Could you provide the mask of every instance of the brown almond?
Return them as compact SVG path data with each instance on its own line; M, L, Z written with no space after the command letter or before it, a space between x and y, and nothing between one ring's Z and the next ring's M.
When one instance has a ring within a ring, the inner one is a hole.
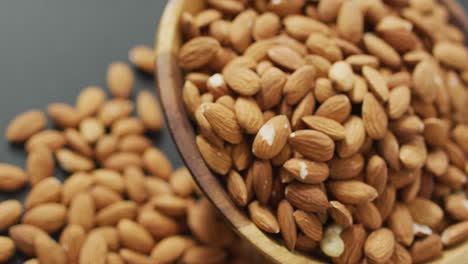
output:
M373 92L376 97L384 102L388 101L389 95L389 90L386 82L382 75L375 69L371 67L367 66L364 66L362 70L363 75L368 83L369 83L370 90Z
M400 242L404 245L409 246L413 243L414 237L413 219L409 210L406 205L401 203L397 203L394 207L392 212L389 217L388 222L389 228L391 229L395 236L396 241Z
M272 190L273 181L273 177L272 166L268 160L256 160L253 162L252 169L253 179L252 186L259 201L263 204L267 204L271 196Z
M98 112L97 116L102 122L105 126L109 126L115 121L122 118L127 117L133 110L133 104L131 101L120 99L114 99L106 102L101 106Z
M268 233L278 233L280 232L280 228L278 222L276 218L268 208L261 205L258 201L253 201L249 206L249 210L250 216L255 225L261 229L262 230Z
M301 210L308 212L323 212L327 210L328 206L328 200L326 194L316 185L311 185L299 183L292 183L287 186L285 190L285 196L288 201L295 207Z
M387 184L388 174L388 170L387 165L384 159L378 155L374 155L367 161L366 173L365 182L375 188L380 195L383 192Z
M367 258L372 261L376 262L381 263L385 262L391 258L393 254L395 245L395 239L392 231L386 228L381 228L369 234L366 240L364 247L364 251Z
M175 220L153 210L151 211L145 211L140 213L138 217L138 223L144 227L149 232L150 232L155 239L161 239L168 236L175 235L179 232L181 227L179 225Z
M199 264L203 263L210 264L222 263L226 260L227 256L226 252L222 249L214 247L200 246L195 246L188 249L183 256L183 262L189 264Z
M400 67L401 63L401 59L399 54L395 50L395 49L388 44L383 40L371 33L366 33L363 37L364 44L370 54L375 56L379 58L382 63L392 68L396 68Z
M356 154L348 158L341 159L337 158L333 159L329 162L330 172L330 178L333 179L340 179L340 180L353 178L361 173L364 167L365 160L363 156L359 154Z
M90 159L72 151L65 149L60 149L55 153L56 159L57 159L60 166L60 167L66 171L70 172L89 171L95 168L95 166L94 162Z
M248 134L255 134L259 131L263 124L263 120L262 111L254 100L242 97L239 97L235 102L235 112L237 119L238 124L239 123L240 127L244 129Z
M356 2L350 2L344 1L339 10L337 18L337 27L339 35L344 38L354 43L356 43L360 41L362 37L364 29L364 15L359 6Z
M118 147L118 138L112 135L105 135L98 140L95 145L95 155L97 159L101 162L105 161L112 154L117 151Z
M133 64L139 69L149 74L154 74L155 68L155 54L154 49L144 45L136 45L129 50L128 57L129 61Z
M352 226L353 222L353 218L350 211L349 211L345 205L337 201L330 201L329 213L335 222L340 225L344 227L347 227Z
M161 128L163 123L162 116L159 104L153 95L148 91L141 91L137 98L137 112L140 119L143 124L144 124L145 128L151 131L159 131Z
M191 40L182 46L178 58L180 66L185 69L192 69L199 68L205 65L213 58L217 51L220 46L219 42L215 39L208 37L198 37Z
M133 202L129 201L121 201L108 206L99 211L96 217L96 223L100 226L104 226L115 225L122 219L134 219L136 216L137 205Z
M256 96L256 100L261 109L264 110L269 109L279 104L281 100L282 91L285 84L287 80L285 73L276 67L272 67L264 72L265 73L261 76L260 83L260 89Z
M79 128L81 134L85 140L91 144L93 144L99 140L105 133L105 129L104 125L99 119L95 118L86 118L81 121Z
M106 264L106 259L108 248L105 239L98 233L93 233L93 232L89 234L84 242L80 251L79 264L91 264L89 263L98 264Z
M236 144L240 143L242 139L242 134L241 129L238 123L234 112L228 108L220 104L216 103L205 103L200 106L202 113L218 136L231 143Z
M47 112L50 118L51 118L55 125L61 128L76 128L81 120L81 116L79 112L75 108L70 105L63 103L52 103L54 104L49 104L47 108Z
M289 135L289 142L294 149L300 153L306 158L318 161L327 161L332 159L335 148L335 145L332 139L326 135L320 132L312 130L299 130Z
M383 107L371 93L368 93L364 98L362 109L363 123L365 129L370 138L376 139L380 139L384 138L388 128L388 118Z
M269 12L267 12L257 17L253 26L252 32L254 39L258 41L258 40L267 39L273 37L277 35L281 28L280 19L276 14Z
M435 63L429 60L423 60L417 64L413 72L412 77L415 92L420 98L426 102L432 102L436 99L437 92L443 84L443 82L439 72L438 67ZM430 78L427 76L431 76Z
M89 190L89 194L92 196L95 206L96 209L99 210L117 202L121 202L123 199L120 194L107 187L97 185Z
M281 233L283 238L285 242L286 247L291 250L296 246L297 236L297 229L295 221L293 214L294 210L290 203L286 200L282 200L279 204L277 212L277 217Z
M138 154L130 152L117 152L113 154L112 154L106 159L103 162L103 167L110 170L121 171L125 168L129 166L133 166L142 167L144 163L141 156Z
M443 217L443 210L435 203L429 200L421 198L416 198L415 200L411 201L408 205L411 215L416 223L426 225L432 228L436 227L439 224Z
M123 62L114 62L109 65L107 70L106 77L107 84L113 96L119 98L129 98L132 92L133 88L135 82L133 73L129 65Z
M5 131L5 137L8 141L13 142L24 142L35 134L44 129L46 125L46 119L45 115L41 111L35 110L30 110L19 115L14 118L8 125Z
M93 115L99 110L100 106L105 102L106 96L104 92L100 87L94 86L89 86L82 90L77 98L75 103L77 111L79 112L82 117L88 117Z
M23 217L22 222L23 224L27 224L35 226L49 233L53 233L60 229L64 225L66 221L66 216L67 210L65 206L61 204L55 203L46 203L37 206L27 211Z
M349 98L345 95L336 95L327 99L316 111L315 115L324 117L332 119L340 123L344 122L349 116L351 112L351 104Z
M40 181L44 179L53 175L55 167L52 151L48 147L44 146L38 146L33 150L29 153L26 163L27 171L31 185L35 185Z
M328 176L330 172L327 164L324 163L311 161L303 159L290 159L284 163L283 167L295 177L299 181L304 183L313 184L317 184L325 181Z
M167 215L172 216L182 216L186 214L188 205L188 201L187 200L177 196L169 194L164 194L166 195L162 195L154 197L150 200L150 203L159 211Z
M300 68L300 67L304 65L304 61L299 53L298 53L294 50L286 46L276 46L271 48L270 48L267 53L268 57L276 64L289 70L296 70Z
M393 119L397 119L403 116L404 113L406 113L410 105L411 99L411 94L410 89L406 86L398 86L394 88L389 92L389 97L387 107L387 111L389 118Z
M151 140L146 137L142 135L134 135L130 134L120 139L118 143L117 149L122 152L132 152L140 154L143 154L146 150L152 146L152 144Z
M44 130L30 137L30 139L26 142L25 146L26 150L29 154L33 149L37 147L44 146L48 147L50 150L55 151L59 149L65 145L66 141L62 133L58 131L54 130Z
M95 224L95 212L96 210L93 198L89 193L79 193L72 199L69 207L68 214L68 223L74 225L78 225L82 227L87 231L91 230Z
M381 215L377 207L371 202L365 202L367 203L362 203L356 206L356 207L353 213L356 220L362 224L362 225L368 229L374 230L379 228L383 225L383 220Z
M298 227L304 234L310 238L315 241L319 241L322 240L323 235L322 224L317 217L313 214L309 214L303 211L299 210L298 210L293 213L293 215L296 223Z
M1 236L0 239L0 262L3 263L8 263L12 258L15 252L15 246L13 241L8 237Z
M439 235L431 235L423 239L415 242L411 248L410 252L413 263L423 263L430 260L442 255L443 244Z
M16 200L6 200L1 202L0 203L0 231L4 231L11 226L17 223L21 216L23 212L23 208L21 204Z
M442 233L441 236L441 240L445 247L446 246L450 246L459 242L463 240L467 237L468 237L468 221L464 221L447 227Z
M343 55L341 49L337 45L336 41L321 33L313 33L307 38L306 45L311 52L318 55L323 57L329 61L334 62L339 61L343 59Z
M65 251L67 258L67 263L72 264L79 264L79 259L80 251L86 237L85 230L81 226L73 225L68 225L62 232L61 236L59 241L61 246Z
M350 91L353 87L354 81L354 74L350 64L344 61L338 61L333 64L330 69L328 73L328 76L331 81L335 84L335 88L340 91L346 92Z
M195 241L191 238L186 236L176 235L175 236L171 236L161 240L156 245L152 250L151 253L152 258L156 259L163 263L168 263L173 262L180 258L187 250L195 245Z
M291 132L291 128L287 117L283 115L279 115L271 119L264 124L263 125L258 132L253 142L252 147L252 151L255 156L262 159L270 159L279 154L287 142L287 138Z
M125 184L124 179L123 179L121 174L115 171L108 169L98 169L94 171L93 170L92 176L95 178L93 179L95 184L98 185L104 186L118 193L123 193L125 189Z
M366 139L366 134L363 122L360 117L356 116L352 116L344 123L345 137L342 141L338 143L338 153L341 158L346 158L351 156L359 151L363 145Z
M145 176L142 170L137 167L131 166L124 169L123 177L125 184L126 188L126 192L129 198L137 203L141 203L145 201L148 197L148 196L145 184Z
M450 67L460 70L468 68L466 62L468 58L468 54L465 47L461 45L453 43L446 41L442 41L437 43L433 48L433 53L436 58L444 64Z
M37 235L48 236L45 232L38 228L34 226L25 224L21 224L13 226L9 229L9 235L14 242L16 246L20 251L29 256L35 256L36 254L34 244L34 240Z
M345 138L345 128L339 123L332 119L326 118L327 117L315 116L306 116L302 118L302 120L306 125L312 129L316 130L325 134L332 138L334 140L341 140Z
M82 135L82 134L75 129L66 129L64 133L68 145L74 150L85 156L90 157L94 156L94 151L88 142Z
M47 235L39 234L34 239L34 246L37 257L40 263L60 264L64 264L68 263L66 254L64 249L55 241Z
M316 20L309 18L305 16L295 15L290 15L283 20L286 30L290 35L299 40L305 40L311 33L318 32L326 34L330 33L328 27L324 24Z
M361 258L362 258L364 249L364 245L367 237L366 231L362 225L354 225L342 231L340 236L344 243L344 250L342 254L337 258L332 259L337 263L358 263Z
M123 246L137 252L144 253L149 253L153 247L155 243L150 233L137 223L127 219L123 219L118 222L117 229Z
M143 155L143 166L151 175L165 179L169 179L170 176L173 170L172 165L170 161L166 155L157 148L151 148L147 149Z
M231 197L236 204L243 207L247 205L248 201L247 190L246 185L243 178L236 171L232 170L229 174L227 180L227 189Z
M44 179L36 184L31 190L27 196L24 203L26 209L30 209L41 204L48 203L61 202L62 185L59 180L53 177L48 178Z
M0 163L0 191L7 192L11 192L16 191L22 188L26 185L27 181L27 176L25 171L24 171L20 168L12 165Z
M231 168L232 164L232 160L230 156L225 149L222 149L215 146L206 141L204 137L200 136L196 136L196 143L201 154L204 160L207 164L210 169L219 174L224 175L228 173Z
M327 185L332 194L336 197L336 199L343 203L348 204L359 204L371 201L377 198L378 194L376 190L371 186L359 181L353 180L348 181L338 181L328 182Z

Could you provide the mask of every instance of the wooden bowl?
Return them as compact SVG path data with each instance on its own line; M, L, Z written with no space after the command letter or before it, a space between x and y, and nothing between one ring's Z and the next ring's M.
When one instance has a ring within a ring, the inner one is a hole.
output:
M242 210L235 205L215 175L207 167L196 146L194 130L183 105L181 92L183 84L183 74L177 63L177 54L182 41L179 24L181 14L185 11L195 14L204 8L204 0L169 0L161 20L155 42L156 42L158 91L168 126L177 147L186 165L205 194L220 211L225 218L229 221L240 236L247 240L256 248L266 256L277 263L292 263L297 264L308 263L312 264L325 263L321 260L295 252L290 252L281 244L277 241L268 237L251 222ZM468 241L445 252L442 258L437 259L434 263L468 263ZM468 23L462 8L454 0L442 0L447 6L454 22L468 33Z

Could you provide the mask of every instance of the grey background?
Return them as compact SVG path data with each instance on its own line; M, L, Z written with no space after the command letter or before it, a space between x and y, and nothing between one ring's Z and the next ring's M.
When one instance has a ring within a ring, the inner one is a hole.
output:
M9 145L3 138L4 130L9 121L17 114L32 108L45 110L49 103L58 102L74 103L80 89L89 85L98 85L105 88L105 74L108 63L117 60L128 61L127 52L135 44L153 45L157 25L166 1L158 0L114 0L110 1L94 0L67 1L59 0L1 0L0 5L0 146L0 162L15 164L24 167L25 157L22 147ZM164 130L158 135L154 135L156 144L167 153L176 167L182 164L168 132ZM136 71L136 90L145 89L155 92L153 77ZM8 195L0 194L0 200L23 197L27 190ZM56 175L63 179L64 173L57 170ZM22 263L23 259L20 255L14 263Z
M0 5L0 125L1 136L9 120L17 114L32 108L45 109L48 103L59 102L73 103L80 89L88 85L98 85L105 88L105 73L107 65L112 61L117 60L127 61L127 50L136 44L153 45L157 24L166 2L162 0L82 0L78 1L48 0L1 0ZM13 146L0 139L0 162L4 162L24 166L25 156L21 147ZM166 130L154 136L156 144L167 153L177 167L182 164ZM137 72L137 89L150 89L154 92L154 83L151 76ZM23 197L27 190L9 195L0 194L0 200ZM65 174L57 169L56 175L62 179ZM20 255L14 263L22 263L23 259ZM468 0L462 0L464 5L468 6Z

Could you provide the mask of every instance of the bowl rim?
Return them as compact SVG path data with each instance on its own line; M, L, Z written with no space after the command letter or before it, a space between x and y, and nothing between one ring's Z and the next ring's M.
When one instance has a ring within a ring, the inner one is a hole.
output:
M181 42L179 34L179 17L186 8L194 10L201 10L203 0L196 1L192 0L168 0L155 37L156 63L155 76L156 86L168 128L177 149L187 167L206 196L216 207L234 228L237 233L272 261L280 263L305 263L318 264L325 263L313 256L287 250L284 246L260 231L232 201L225 189L220 183L218 177L212 173L205 163L195 143L195 136L194 129L183 104L181 92L183 83L182 72L177 63L177 52ZM468 30L468 20L464 13L463 8L454 0L440 0L446 5L455 24L462 28L466 37ZM444 251L442 258L436 259L434 263L450 263L462 257L468 247L468 241L460 245Z

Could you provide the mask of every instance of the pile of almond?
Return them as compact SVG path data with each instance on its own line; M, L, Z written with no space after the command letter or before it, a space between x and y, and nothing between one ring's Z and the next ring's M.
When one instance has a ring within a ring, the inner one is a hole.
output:
M178 54L179 65L186 72L182 94L187 112L197 126L196 143L208 167L220 177L235 204L245 209L254 223L264 232L279 235L288 249L304 251L315 256L325 256L335 263L421 263L440 256L445 248L461 242L468 237L467 163L468 147L468 51L463 43L465 37L462 31L450 23L447 8L434 0L206 0L206 8L197 14L184 13L180 19L185 41Z
M11 121L5 133L7 140L15 144L23 144L27 154L26 169L0 163L0 192L15 192L28 186L32 187L23 204L16 200L0 201L0 232L8 231L9 237L0 236L0 263L6 263L11 260L17 250L30 258L25 264L148 264L174 263L180 260L187 264L208 263L246 263L257 260L255 254L237 238L220 217L214 207L197 190L187 169L183 168L175 170L163 152L154 147L149 132L158 132L163 124L158 103L149 91L142 90L136 98L136 104L131 100L135 78L132 70L126 63L116 62L109 65L106 82L113 97L108 99L104 90L93 86L82 90L74 105L59 103L50 104L47 108L47 113L54 125L54 129L46 129L46 116L41 110L33 110L20 114ZM152 49L141 45L131 50L129 56L131 61L144 71L153 73L154 63L154 54ZM53 177L56 164L69 175L63 183ZM131 116L135 109L137 116Z

